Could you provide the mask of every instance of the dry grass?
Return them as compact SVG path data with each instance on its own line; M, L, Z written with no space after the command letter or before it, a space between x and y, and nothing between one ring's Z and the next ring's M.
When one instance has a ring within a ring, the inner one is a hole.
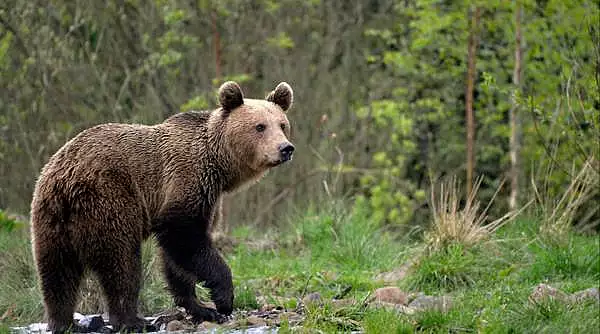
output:
M464 205L461 206L461 197L459 193L460 185L455 176L441 183L437 192L434 185L431 192L431 204L433 220L433 225L424 237L429 248L440 249L452 243L457 243L467 246L471 246L489 238L492 233L503 225L514 219L527 205L518 210L508 212L503 216L488 223L488 210L502 186L500 186L486 207L481 210L481 202L476 198L482 181L481 177L477 179L471 191L464 200Z
M553 197L545 187L541 191L532 179L532 186L536 201L541 215L542 221L540 228L540 233L544 236L556 241L560 241L565 239L570 229L575 225L575 221L580 209L597 195L598 195L600 178L597 166L599 162L593 157L589 157L582 167L571 180L569 185L561 195L557 197ZM598 209L598 205L590 205L592 216ZM597 224L597 221L590 224Z

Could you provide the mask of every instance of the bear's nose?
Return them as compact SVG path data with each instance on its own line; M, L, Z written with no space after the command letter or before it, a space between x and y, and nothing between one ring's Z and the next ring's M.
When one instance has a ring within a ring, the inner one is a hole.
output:
M284 161L290 160L295 148L291 143L284 143L279 145L279 150Z

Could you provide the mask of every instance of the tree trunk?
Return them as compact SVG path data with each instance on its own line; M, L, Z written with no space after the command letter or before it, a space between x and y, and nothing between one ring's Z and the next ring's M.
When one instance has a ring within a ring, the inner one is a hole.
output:
M220 43L220 36L217 25L217 11L215 10L212 14L212 22L213 34L215 54L215 77L219 82L221 78L221 66Z
M473 183L473 176L475 165L474 147L475 133L475 122L473 108L473 97L474 83L476 72L476 65L477 33L480 16L480 7L475 7L474 13L471 17L471 24L468 43L468 60L467 81L465 98L466 110L467 136L467 165L466 178L467 194L471 194Z
M510 138L510 156L511 166L510 170L511 190L509 198L509 209L515 210L518 204L519 190L520 166L520 158L519 160L521 142L520 137L521 122L518 109L518 103L517 99L520 89L522 61L521 56L522 52L521 47L521 14L522 8L519 0L514 4L516 5L515 12L515 62L513 75L514 93L510 113L510 127L511 131Z

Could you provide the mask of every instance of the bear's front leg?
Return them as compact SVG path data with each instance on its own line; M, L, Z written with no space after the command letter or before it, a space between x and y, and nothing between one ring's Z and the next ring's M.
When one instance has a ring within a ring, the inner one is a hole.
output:
M198 301L195 291L195 284L196 280L195 275L185 272L174 263L168 257L163 256L165 275L168 285L169 290L173 296L176 305L184 308L188 314L192 315L192 320L197 323L200 323L204 321L211 321L221 323L227 320L215 310L207 307L201 306Z
M233 285L231 271L217 250L213 247L209 234L209 222L212 216L216 198L207 195L198 197L204 200L200 202L191 200L177 202L167 205L153 221L153 231L162 250L165 267L165 272L169 287L174 296L176 303L183 307L199 321L204 320L215 321L214 311L200 305L197 301L195 293L195 283L201 281L208 288L219 313L227 315L231 314L233 309Z

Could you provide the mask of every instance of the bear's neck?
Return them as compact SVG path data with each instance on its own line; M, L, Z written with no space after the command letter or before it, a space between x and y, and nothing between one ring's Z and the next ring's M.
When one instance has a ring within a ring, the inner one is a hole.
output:
M189 181L203 186L207 185L211 187L211 191L219 193L226 192L232 192L259 179L264 174L251 170L228 150L226 139L222 131L224 119L219 109L212 112L204 111L193 111L176 114L165 121L162 126L166 128L166 137L163 141L162 149L164 160L164 170L172 170L175 166L175 173L181 172Z
M215 112L211 117L208 123L206 141L205 147L207 147L210 156L211 166L206 168L213 172L214 168L216 178L220 181L221 189L224 192L231 193L260 178L264 173L258 173L250 169L237 157L233 155L229 149L224 134L221 130L223 121L222 116Z

